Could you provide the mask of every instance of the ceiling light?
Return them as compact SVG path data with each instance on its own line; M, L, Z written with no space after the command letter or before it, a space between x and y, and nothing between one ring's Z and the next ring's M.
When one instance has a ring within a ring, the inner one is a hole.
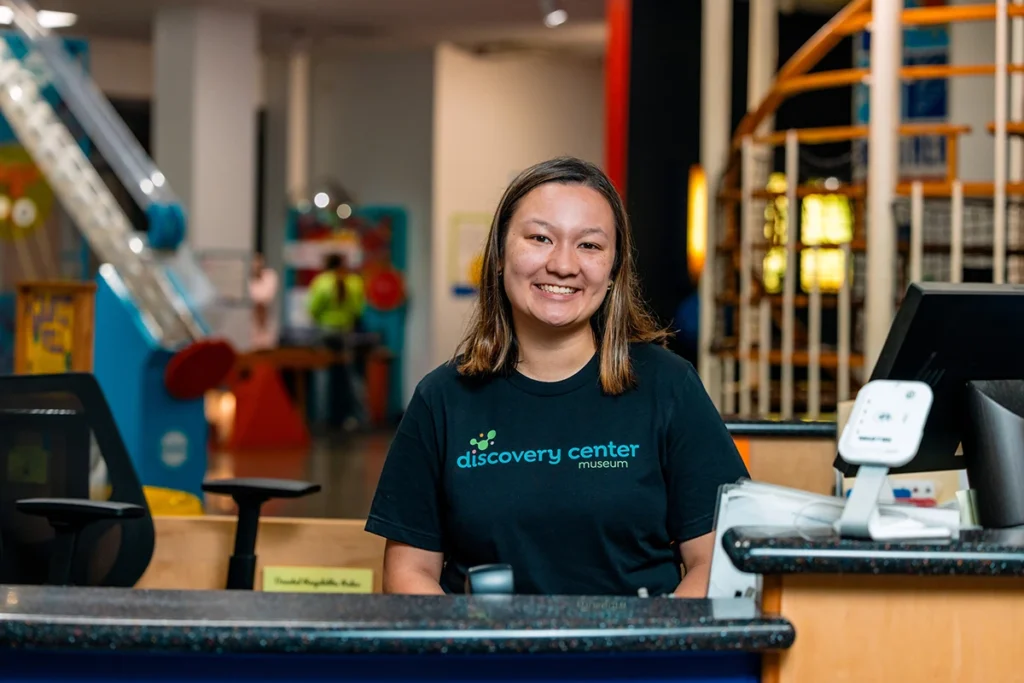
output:
M44 10L37 11L37 20L42 27L50 29L65 28L73 26L77 23L77 15L73 13ZM13 12L11 8L7 6L0 6L0 24L8 25L13 22Z
M549 28L554 28L563 24L568 20L568 15L567 11L557 6L555 0L542 0L541 5L541 10L544 17L544 24Z

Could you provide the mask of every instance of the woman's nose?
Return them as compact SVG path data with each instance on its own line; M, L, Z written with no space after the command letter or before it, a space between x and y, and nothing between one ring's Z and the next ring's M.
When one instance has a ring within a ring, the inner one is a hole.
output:
M575 250L571 244L564 243L555 246L551 253L547 266L549 271L559 276L568 277L574 275L578 272L578 260Z

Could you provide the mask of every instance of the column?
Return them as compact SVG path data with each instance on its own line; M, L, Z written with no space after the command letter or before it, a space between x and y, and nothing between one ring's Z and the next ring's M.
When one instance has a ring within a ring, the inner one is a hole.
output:
M708 233L704 271L699 282L699 373L710 395L717 405L721 395L720 364L714 363L710 351L713 341L715 313L715 259L714 252L717 239L718 213L714 199L727 161L731 136L732 36L732 3L719 0L703 0L702 11L700 114L700 162L705 172L708 186Z
M258 46L258 22L255 13L204 7L169 6L158 9L154 31L154 89L153 132L155 160L183 201L188 214L188 241L195 251L226 250L247 256L254 248L256 163L256 127L262 69Z
M864 378L869 377L887 337L894 311L894 291L896 238L892 207L898 175L898 131L900 116L900 85L899 74L902 58L901 2L880 2L874 4L870 53L871 75L869 95L870 111L868 146L868 201L865 321L865 351Z
M295 203L308 197L311 190L308 179L310 165L309 142L310 114L310 59L309 50L304 44L293 49L289 59L288 98L288 144L287 189L290 202Z
M748 87L747 100L748 110L756 109L771 87L778 69L778 0L750 0L748 40ZM774 118L769 115L762 123L757 132L764 133L772 130Z

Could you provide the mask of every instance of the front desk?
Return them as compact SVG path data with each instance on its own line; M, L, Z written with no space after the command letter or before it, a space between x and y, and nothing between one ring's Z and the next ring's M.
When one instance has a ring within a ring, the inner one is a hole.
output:
M788 621L776 615L761 615L751 602L593 597L316 595L212 591L157 591L116 589L0 587L0 678L6 681L204 681L398 681L407 680L598 681L613 680L759 682L764 654L791 646L795 632Z
M1017 530L964 532L956 542L863 542L790 530L737 527L726 532L722 540L733 563L741 570L764 574L763 610L785 616L798 634L793 648L765 656L766 671L773 671L774 683L803 683L811 681L906 681L1007 682L1024 680L1024 669L1017 654L1024 628L1024 532Z

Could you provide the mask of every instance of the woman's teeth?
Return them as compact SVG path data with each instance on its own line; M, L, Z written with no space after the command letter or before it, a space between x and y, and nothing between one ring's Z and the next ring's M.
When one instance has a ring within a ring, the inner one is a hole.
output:
M566 295L574 293L579 290L569 287L549 285L538 285L541 289L547 292Z

